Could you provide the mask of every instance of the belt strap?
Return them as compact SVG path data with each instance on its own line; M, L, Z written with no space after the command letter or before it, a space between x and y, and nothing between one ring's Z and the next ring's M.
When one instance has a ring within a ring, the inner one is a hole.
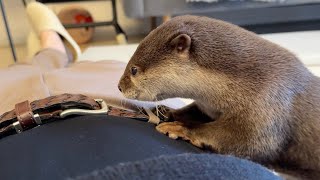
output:
M14 109L5 113L0 116L0 138L10 135L18 133L35 127L39 125L54 121L65 117L69 115L99 114L104 113L102 114L134 118L148 120L148 116L143 112L135 112L127 110L109 106L107 106L103 100L96 100L80 94L60 94L62 95L53 96L46 98L34 101L30 103L26 101L16 104Z
M16 105L14 110L4 113L0 118L0 128L4 126L4 124L11 124L18 120L21 124L22 128L27 128L30 124L34 125L35 119L34 114L38 114L39 118L42 119L59 118L59 114L63 111L67 109L75 108L93 110L97 110L101 108L99 104L93 99L83 95L79 94L63 94L61 95L53 96L39 100L34 101L30 103L27 101L20 103Z
M29 101L25 101L20 103L19 103L15 105L15 113L18 120L21 126L21 130L19 126L18 132L19 131L20 131L28 129L36 126L37 123L36 122L34 118L34 115L30 106Z

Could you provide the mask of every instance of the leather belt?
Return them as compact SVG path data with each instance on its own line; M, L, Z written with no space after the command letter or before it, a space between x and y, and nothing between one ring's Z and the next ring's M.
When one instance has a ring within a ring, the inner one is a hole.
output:
M7 112L0 116L0 138L21 132L55 120L62 119L68 116L73 115L100 114L104 114L109 115L145 119L149 119L145 112L133 112L109 106L101 99L92 99L86 96L78 94L63 94L61 95L53 96L43 99L34 101L30 103L27 101L22 102L15 105L15 109Z

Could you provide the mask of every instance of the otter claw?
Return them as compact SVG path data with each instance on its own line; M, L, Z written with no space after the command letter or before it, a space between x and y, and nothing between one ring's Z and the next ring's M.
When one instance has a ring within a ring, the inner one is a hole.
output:
M181 122L164 122L166 123L162 123L156 127L157 131L161 132L160 133L168 135L170 138L174 139L178 139L180 136L183 139L188 139L186 138L187 130L183 125Z
M168 136L172 139L178 139L178 136L175 134L171 133L170 132Z

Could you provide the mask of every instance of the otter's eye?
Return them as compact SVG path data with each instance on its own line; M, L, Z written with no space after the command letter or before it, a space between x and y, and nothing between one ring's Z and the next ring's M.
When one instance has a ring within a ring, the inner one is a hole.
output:
M136 67L132 67L131 69L131 73L133 76L137 74L138 69Z

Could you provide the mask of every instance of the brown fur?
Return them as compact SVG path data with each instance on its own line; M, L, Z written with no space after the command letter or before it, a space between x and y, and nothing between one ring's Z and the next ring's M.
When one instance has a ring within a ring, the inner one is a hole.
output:
M172 117L185 123L169 122L158 125L157 130L174 138L180 137L200 147L209 147L216 152L224 154L230 154L255 161L287 173L296 172L301 178L320 179L320 79L309 72L296 57L285 49L237 26L221 21L204 17L190 16L179 16L160 26L149 34L141 43L129 63L120 81L119 86L126 97L134 99L153 101L174 97L190 98L196 101L192 104L180 110L172 112ZM189 124L182 120L189 115L196 122L203 122ZM139 70L135 76L131 75L130 70L134 65ZM204 120L204 116L193 116L196 110L205 115L210 121Z

